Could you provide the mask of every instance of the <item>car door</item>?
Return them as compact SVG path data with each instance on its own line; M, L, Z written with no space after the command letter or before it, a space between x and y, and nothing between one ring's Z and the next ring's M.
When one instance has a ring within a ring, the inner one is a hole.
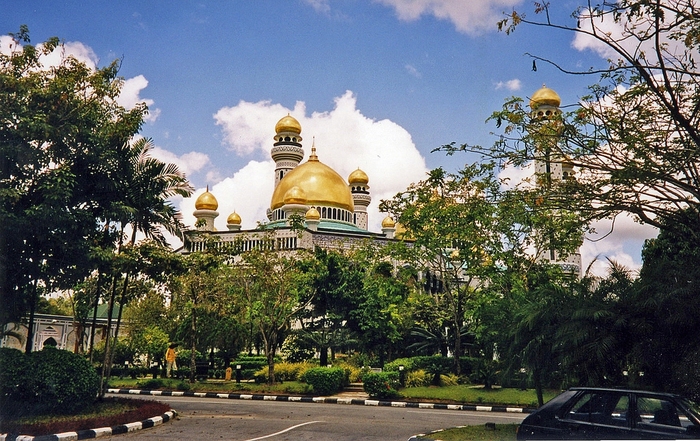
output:
M569 439L630 439L634 438L631 428L630 411L630 395L620 391L596 391L586 391L577 397L578 399L558 418L565 430L565 437Z

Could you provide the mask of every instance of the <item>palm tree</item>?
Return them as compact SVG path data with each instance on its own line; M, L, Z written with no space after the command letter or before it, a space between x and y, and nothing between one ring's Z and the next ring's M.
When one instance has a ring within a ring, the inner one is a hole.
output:
M193 192L193 188L177 165L163 162L150 155L153 146L152 139L140 138L132 144L124 146L123 159L119 164L119 174L115 175L116 181L115 190L121 195L119 203L115 210L119 221L121 232L117 252L122 253L122 238L127 224L132 228L128 246L134 247L139 232L163 246L168 244L162 229L181 238L184 228L181 219L181 214L168 199L175 196L189 197ZM123 282L116 331L118 336L124 302L126 302L129 282L132 272L127 269ZM108 330L111 323L117 285L115 275L113 279L108 309ZM105 362L103 366L103 376L108 378L112 360L108 336L105 349Z

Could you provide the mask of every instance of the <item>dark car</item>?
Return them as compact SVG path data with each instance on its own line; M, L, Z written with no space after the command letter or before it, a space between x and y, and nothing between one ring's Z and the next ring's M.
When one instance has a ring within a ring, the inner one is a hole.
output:
M523 420L518 429L517 440L559 439L700 439L700 415L698 407L693 403L677 395L634 390L595 388L572 388L554 398Z

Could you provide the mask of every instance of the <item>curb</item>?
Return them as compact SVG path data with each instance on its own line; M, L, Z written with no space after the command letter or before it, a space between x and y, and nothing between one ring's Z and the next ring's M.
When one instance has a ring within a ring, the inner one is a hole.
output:
M406 408L435 409L486 412L517 413L531 413L534 409L516 407L498 406L465 405L453 404L408 402L404 401L390 401L350 398L336 397L323 397L251 394L227 393L160 390L124 389L108 389L107 393L139 395L166 396L181 396L205 398L216 398L287 402L295 402L375 406Z
M142 421L124 424L111 427L104 427L100 428L83 430L74 432L66 432L57 434L36 436L23 435L19 435L15 438L11 438L8 434L0 434L0 441L7 441L11 440L20 441L68 441L89 439L126 433L153 427L165 423L172 419L177 415L176 411L172 410L159 416L150 418Z

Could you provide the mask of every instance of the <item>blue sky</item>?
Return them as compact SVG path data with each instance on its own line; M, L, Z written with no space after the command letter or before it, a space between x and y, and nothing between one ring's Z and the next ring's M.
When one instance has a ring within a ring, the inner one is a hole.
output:
M370 229L376 232L383 216L375 210L379 202L425 176L427 170L441 165L451 171L476 159L463 154L451 157L429 151L450 142L491 145L496 127L485 120L513 94L526 99L544 83L558 92L564 105L575 105L596 77L566 75L541 62L535 72L527 52L554 60L572 70L602 65L604 60L591 49L572 47L574 35L536 27L521 26L510 36L496 30L496 22L515 7L534 17L530 2L513 0L376 0L120 1L30 1L5 3L0 19L0 33L16 32L21 24L28 24L33 45L55 35L66 42L68 50L100 66L121 58L120 75L126 78L124 104L146 100L152 112L141 133L155 141L158 157L179 164L200 193L208 185L220 203L217 227L225 230L225 219L232 210L242 215L244 228L263 220L272 190L272 163L269 157L275 121L289 113L300 121L307 156L314 138L320 159L345 176L359 166L369 175L373 201L370 212ZM612 238L584 245L584 265L598 254L638 267L640 241L651 234L627 221ZM563 0L552 6L554 20L566 21L579 2ZM176 201L191 225L194 201Z

